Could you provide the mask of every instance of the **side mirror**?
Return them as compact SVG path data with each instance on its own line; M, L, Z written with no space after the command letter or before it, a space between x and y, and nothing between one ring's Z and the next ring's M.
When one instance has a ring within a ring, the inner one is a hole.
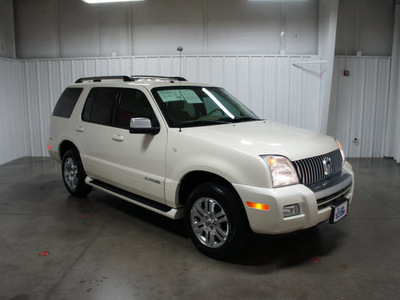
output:
M159 133L160 132L160 128L159 126L155 126L153 127L151 120L148 118L131 118L130 121L130 127L129 132L133 134L151 134L155 135Z

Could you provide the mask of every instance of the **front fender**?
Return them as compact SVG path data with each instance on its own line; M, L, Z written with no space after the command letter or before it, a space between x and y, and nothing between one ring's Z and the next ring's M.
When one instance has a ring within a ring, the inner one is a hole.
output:
M187 174L196 171L202 171L214 174L233 184L242 184L265 188L271 187L270 173L266 164L262 158L252 153L242 151L239 149L230 148L212 139L207 140L180 132L172 130L169 135L168 144L166 155L166 178L165 187L166 199L169 204L174 206L178 204L177 194L180 182Z

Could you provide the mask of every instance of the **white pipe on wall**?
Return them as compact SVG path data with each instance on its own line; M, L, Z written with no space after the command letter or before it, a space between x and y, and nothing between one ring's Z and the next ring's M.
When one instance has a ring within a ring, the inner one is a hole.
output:
M326 134L328 131L329 117L332 81L334 60L335 50L336 34L339 0L319 0L319 23L318 46L318 54L322 55L323 59L327 61L323 66L321 86L321 98L320 115L322 121L320 125L319 131Z
M394 158L399 164L400 162L400 113L400 1L396 1L395 12L395 19L392 52L391 77L390 80L389 106L387 124L385 151L385 156Z

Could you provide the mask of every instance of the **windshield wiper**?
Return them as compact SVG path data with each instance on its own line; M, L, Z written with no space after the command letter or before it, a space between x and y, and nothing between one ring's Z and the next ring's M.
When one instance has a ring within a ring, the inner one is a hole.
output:
M232 119L231 122L234 123L242 122L251 121L259 121L260 119L252 117L237 117L239 118Z
M229 118L225 118L217 120L198 120L186 122L172 124L174 125L171 126L176 127L183 128L187 127L206 126L210 125L227 124L243 122L252 121L257 121L261 120L253 117L240 117L233 119Z
M190 127L203 126L212 125L225 124L229 124L230 122L223 121L219 120L196 120L194 121L186 122L177 124L173 124L174 127L184 128L185 127Z
M259 121L260 119L252 117L237 117L233 119L229 118L218 119L221 121L222 121L222 120L227 122L228 123L236 123L250 121Z

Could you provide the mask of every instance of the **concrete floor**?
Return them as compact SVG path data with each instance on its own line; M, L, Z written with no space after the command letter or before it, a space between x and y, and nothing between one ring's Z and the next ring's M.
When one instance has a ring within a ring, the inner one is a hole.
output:
M60 174L60 165L48 158L25 158L0 166L0 299L236 299L400 299L400 167L391 159L351 159L356 175L356 186L355 197L348 217L335 225L324 223L316 228L286 236L270 237L260 236L254 237L245 253L233 261L224 262L211 259L197 252L184 231L182 222L170 220L98 191L92 192L87 199L78 199L69 195L63 185ZM39 256L43 252L48 252L48 256Z

